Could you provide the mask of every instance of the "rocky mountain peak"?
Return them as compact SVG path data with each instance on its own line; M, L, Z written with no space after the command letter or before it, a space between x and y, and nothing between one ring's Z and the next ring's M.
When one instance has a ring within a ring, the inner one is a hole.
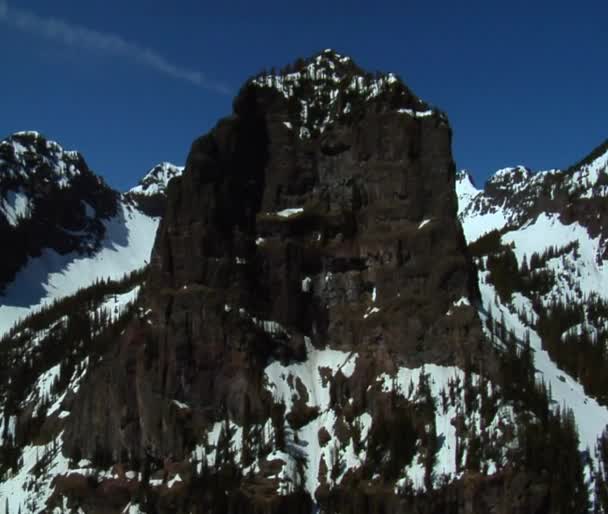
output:
M175 165L168 162L162 162L150 169L137 185L129 190L129 193L150 196L160 194L165 194L169 181L173 178L182 174L184 167Z
M169 183L173 178L178 177L183 173L184 168L168 162L163 162L158 164L148 171L136 186L130 189L124 196L128 201L134 203L137 207L148 215L158 217L163 215L166 203L167 195L167 188Z
M317 134L322 133L333 123L337 121L351 122L361 116L363 111L372 107L378 110L393 110L407 116L418 117L440 114L414 95L394 73L369 73L360 68L350 57L342 55L331 49L327 49L307 59L299 59L278 72L262 73L252 79L249 83L257 87L278 92L289 104L289 117L284 122L302 138L310 138Z
M465 228L469 242L492 230L502 230L509 226L515 229L537 218L541 213L556 214L566 223L578 222L588 229L593 237L602 234L599 255L606 253L608 237L607 225L604 221L605 212L601 205L602 199L608 197L608 141L597 147L581 160L565 170L553 169L534 172L521 165L497 170L487 181L483 189L477 189L468 184L465 175L459 175L457 185L459 200L459 215L462 221L466 219Z
M103 221L115 215L117 211L118 194L107 186L103 180L89 169L84 159L78 152L65 150L61 145L34 131L25 131L13 134L0 141L0 238L13 251L4 253L0 261L0 288L13 279L16 273L30 258L40 256L44 249L54 250L62 255L72 252L83 253L92 252L99 248L105 232Z
M371 478L369 471L395 457L385 485L390 498L417 450L414 443L435 425L435 413L413 414L411 449L385 448L384 426L403 427L391 404L408 402L427 364L438 370L436 395L460 377L465 365L491 368L492 357L482 347L483 332L475 311L479 293L457 215L450 128L445 119L430 109L428 115L411 114L427 107L395 78L366 75L344 60L345 72L323 78L316 71L337 69L341 56L322 53L267 81L248 81L235 101L234 112L193 143L184 173L170 182L165 215L157 233L139 315L116 343L116 351L83 382L64 431L65 453L90 459L96 452L113 460L135 458L157 476L159 463L171 461L184 481L205 469L225 469L230 457L250 480L236 480L230 494L246 494L248 506L269 503L268 512L284 512L292 498L299 498L300 511L311 512L311 503L326 503L335 484L347 484L357 474ZM322 124L308 124L306 137L301 136L302 112L312 113L316 104L321 114L342 113ZM426 486L415 463L406 473L416 489L431 488L433 462L429 460ZM455 479L459 472L452 458L441 460L441 474ZM358 111L356 116L342 117L347 102ZM238 450L227 458L220 441ZM444 429L450 448L456 448L454 437ZM366 463L365 448L376 455ZM337 462L348 459L349 471Z
M511 189L519 184L525 183L530 178L532 174L531 170L522 165L518 165L513 167L508 167L497 170L488 180L485 187L500 189Z
M26 183L31 185L45 183L61 189L70 188L71 181L80 174L89 172L87 165L82 157L78 152L65 150L59 143L49 140L39 133L34 131L24 131L15 133L0 141L0 185L8 189L11 183Z

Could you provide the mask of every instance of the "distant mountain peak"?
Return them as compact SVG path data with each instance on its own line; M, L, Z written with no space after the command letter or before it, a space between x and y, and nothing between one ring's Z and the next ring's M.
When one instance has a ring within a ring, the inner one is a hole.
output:
M139 182L136 186L127 191L124 196L127 200L135 204L143 212L150 216L157 217L162 216L165 210L166 198L166 193L169 182L175 177L181 176L185 168L168 162L161 162L149 170Z
M74 177L89 171L84 160L79 152L66 150L57 142L46 138L38 132L32 131L23 131L12 134L0 141L0 181L4 181L4 186L9 187L7 181L54 184L61 189L68 188Z
M153 195L164 194L170 180L174 177L179 176L183 173L184 167L175 165L169 162L161 162L150 169L137 185L128 191L133 194L149 196Z

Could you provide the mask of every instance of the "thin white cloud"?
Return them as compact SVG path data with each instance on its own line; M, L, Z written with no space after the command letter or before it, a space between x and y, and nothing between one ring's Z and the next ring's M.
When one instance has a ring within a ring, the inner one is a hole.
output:
M8 24L27 33L58 41L70 46L83 47L106 54L119 56L130 59L172 78L190 83L196 86L224 94L231 94L230 89L222 84L208 79L202 72L181 67L170 62L164 57L153 50L128 41L119 35L98 31L79 25L67 22L58 18L42 17L30 12L8 6L7 0L0 0L0 22Z

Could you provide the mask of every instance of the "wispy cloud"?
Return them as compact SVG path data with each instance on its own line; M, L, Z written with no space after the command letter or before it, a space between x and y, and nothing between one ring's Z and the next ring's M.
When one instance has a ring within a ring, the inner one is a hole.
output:
M95 30L54 17L42 17L30 12L9 6L7 0L0 0L0 23L4 23L31 34L62 42L69 46L76 46L133 60L169 77L190 83L196 86L222 94L231 94L230 89L225 85L207 78L204 73L179 66L171 62L162 55L151 49L126 40L120 35Z

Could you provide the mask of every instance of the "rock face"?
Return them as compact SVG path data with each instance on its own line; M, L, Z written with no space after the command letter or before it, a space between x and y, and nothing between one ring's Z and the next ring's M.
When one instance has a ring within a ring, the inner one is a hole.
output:
M0 239L11 251L2 253L0 260L0 289L8 283L28 258L38 256L45 247L63 254L75 251L83 253L96 250L104 234L102 220L116 214L118 195L105 184L101 178L92 173L81 155L76 152L66 151L56 143L48 140L36 132L20 132L0 141Z
M464 377L462 368L484 369L492 375L496 363L484 340L476 310L479 293L457 213L450 129L445 115L422 102L393 75L371 77L348 59L328 50L277 75L262 75L247 82L234 102L234 113L193 143L183 175L169 183L167 209L155 242L140 318L130 325L111 356L84 382L71 405L64 438L66 455L139 465L147 485L154 476L163 486L143 488L160 511L178 506L222 512L282 512L286 509L310 513L311 503L342 505L356 512L362 506L406 512L424 505L466 513L490 510L505 502L501 489L517 488L520 502L505 506L504 512L540 512L545 491L524 475L500 476L493 481L462 475L457 459L436 472L453 486L437 501L431 495L410 505L395 495L395 488L434 489L433 461L417 476L414 471L427 440L451 437L463 397L457 392L443 432L435 432L434 411L408 408L416 389L438 395ZM366 492L354 500L336 486L367 478ZM231 493L224 501L212 489L211 470ZM181 494L168 483L177 478L189 492L199 487L208 492ZM424 365L435 371L431 385L425 386ZM388 466L379 486L375 481L377 466ZM495 415L509 422L508 410L502 412L497 399ZM399 439L381 436L390 425ZM382 456L387 444L394 444L387 460Z
M157 291L182 291L191 287L206 287L222 293L232 308L242 308L259 319L268 319L315 338L316 344L349 349L381 342L404 362L454 362L454 346L434 335L451 304L462 297L476 300L475 280L457 219L450 129L444 116L421 103L397 79L373 81L374 86L362 86L350 109L340 84L357 82L357 67L330 53L319 56L311 69L324 79L312 79L309 95L294 92L302 105L315 105L315 100L326 95L337 114L315 133L316 124L290 113L291 96L262 77L247 84L235 102L235 115L220 122L214 131L193 144L184 176L170 190L168 209L153 252L149 292L161 325L171 322L163 315L169 309L173 315L174 294L158 297ZM377 328L385 314L399 321L388 331ZM333 80L320 72L325 66L335 74ZM360 112L356 118L348 117L352 109ZM380 312L364 318L375 306ZM448 350L436 348L438 338Z

